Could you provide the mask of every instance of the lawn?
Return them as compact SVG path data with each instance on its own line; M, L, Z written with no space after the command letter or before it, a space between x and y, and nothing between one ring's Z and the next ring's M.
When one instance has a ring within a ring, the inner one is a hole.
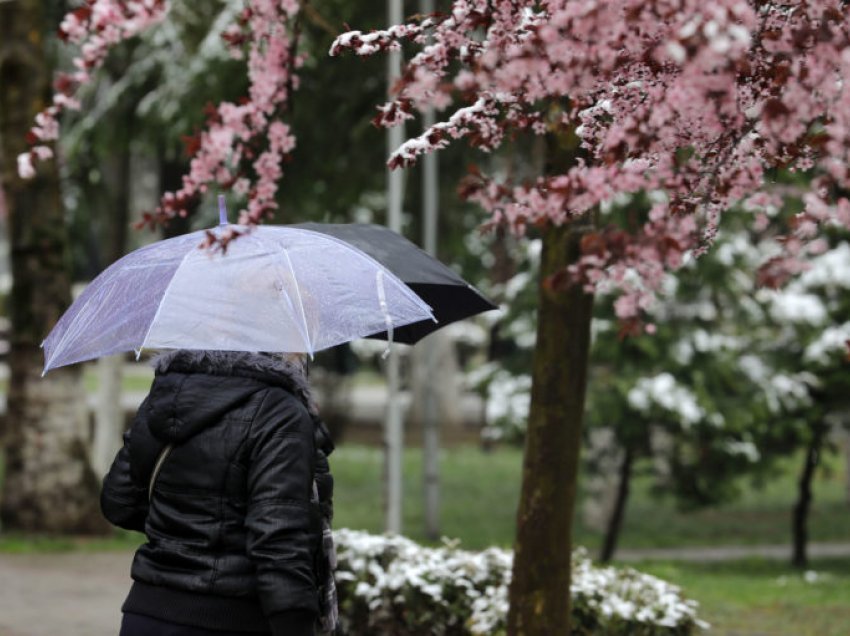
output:
M150 388L153 375L153 369L143 362L136 365L126 365L122 380L122 392L127 393L146 393ZM96 365L88 364L83 366L83 382L86 392L93 395L97 390L99 385L98 371ZM8 387L8 378L0 378L0 394L6 394Z
M761 560L748 560L716 564L704 564L649 562L636 564L636 568L680 585L688 597L699 600L701 617L713 625L710 633L725 636L847 636L850 632L850 559L812 561L810 570L804 573L791 571L786 564Z
M704 510L680 511L668 497L652 495L652 481L647 476L635 479L620 543L621 548L675 547L789 543L790 510L795 492L796 461L792 459L782 465L778 474L761 488L742 482L742 499L726 505ZM447 537L460 539L463 547L477 549L493 545L511 547L521 475L521 453L517 448L501 448L485 453L474 447L459 447L441 451L441 532ZM330 457L336 484L334 525L377 532L382 529L382 451L376 447L342 446ZM844 467L836 456L825 458L828 470L819 470L814 486L815 498L810 525L812 541L850 541L850 509L844 499ZM421 485L422 464L420 450L408 448L405 452L403 530L411 538L424 542ZM576 542L594 551L601 543L601 533L584 525L578 513L575 529ZM28 542L0 534L0 550L21 549ZM126 541L118 540L117 545L126 545Z
M740 501L709 509L692 511L678 510L671 498L652 494L652 480L647 476L635 478L620 547L635 548L789 543L790 510L795 496L795 481L798 462L793 458L780 466L776 475L760 488L743 481ZM521 452L512 448L502 448L486 453L471 447L444 449L441 459L442 497L442 532L447 536L461 539L464 547L481 548L492 544L511 546L521 475ZM331 458L336 484L336 525L379 531L382 524L380 476L382 469L381 449L360 447L341 447ZM812 512L810 533L813 541L850 541L850 509L844 499L844 467L837 457L825 457L826 470L819 471L814 485L815 501ZM414 538L424 542L421 500L421 452L410 448L405 454L405 487L404 532ZM584 525L579 513L575 528L576 542L593 550L601 544L601 533Z

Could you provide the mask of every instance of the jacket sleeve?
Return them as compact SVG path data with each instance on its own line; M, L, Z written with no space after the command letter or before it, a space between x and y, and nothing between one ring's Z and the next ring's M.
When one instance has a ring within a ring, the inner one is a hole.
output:
M148 511L148 500L147 485L138 483L131 469L130 456L130 449L131 431L126 431L123 436L124 442L103 482L100 501L102 513L111 523L122 528L143 532Z
M314 457L313 420L299 401L284 390L275 388L268 391L252 423L247 485L248 495L246 522L248 555L255 564L259 597L275 636L304 636L313 634L313 624L318 612L318 597L314 566L321 539L321 528L315 505L311 503Z

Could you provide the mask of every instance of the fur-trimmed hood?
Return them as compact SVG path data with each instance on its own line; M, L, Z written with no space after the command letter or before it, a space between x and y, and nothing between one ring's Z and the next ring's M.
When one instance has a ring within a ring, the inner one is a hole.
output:
M260 353L236 351L194 350L181 349L163 353L153 358L153 365L157 374L163 374L167 372L190 373L202 373L217 376L232 376L256 379L272 385L281 386L291 392L302 401L312 415L318 415L318 410L310 389L306 364L294 358L286 358L279 354Z
M145 404L151 434L167 443L182 443L205 428L219 421L258 392L273 386L281 387L304 405L314 420L317 430L326 431L318 418L316 406L312 399L304 365L296 359L287 359L278 355L258 353L215 351L176 350L159 356L154 360L156 376Z

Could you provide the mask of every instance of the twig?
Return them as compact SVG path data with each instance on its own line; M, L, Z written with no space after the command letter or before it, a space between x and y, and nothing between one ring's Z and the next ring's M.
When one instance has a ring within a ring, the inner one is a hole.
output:
M327 33L335 38L340 34L340 31L335 27L314 8L309 2L309 0L298 0L298 3L303 13L314 25L319 27Z

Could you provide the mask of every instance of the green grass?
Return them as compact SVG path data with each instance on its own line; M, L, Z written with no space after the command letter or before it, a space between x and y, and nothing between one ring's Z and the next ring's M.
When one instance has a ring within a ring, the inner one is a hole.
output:
M125 373L122 377L122 389L124 393L131 392L147 393L151 386L152 376L152 371L150 374L136 373L129 374ZM84 376L84 384L87 392L92 393L96 392L99 384L97 373L95 369L91 367L87 367Z
M780 472L761 489L743 481L743 496L739 501L706 510L680 511L669 497L656 497L651 494L652 483L648 477L636 477L619 546L625 548L674 547L789 543L790 510L795 494L796 458L780 465ZM461 539L463 547L478 549L493 545L511 547L521 476L521 452L513 448L501 448L485 453L474 447L443 449L441 456L441 531L444 536ZM382 495L382 451L377 448L343 445L330 457L336 484L335 507L335 526L380 532L383 522ZM844 501L844 467L835 456L827 459L829 470L819 470L814 485L815 499L810 524L812 541L850 541L850 509ZM413 539L427 543L423 530L421 451L409 448L405 453L403 531ZM601 533L584 525L579 509L576 519L575 542L594 550L601 544ZM8 548L6 535L0 534L0 551Z
M759 560L746 560L717 564L698 564L651 562L636 564L637 569L653 574L681 586L688 597L698 600L700 604L699 616L712 624L712 634L746 636L845 636L850 633L850 559L815 560L806 574L794 571L782 563Z
M102 537L93 537L50 535L23 535L16 533L0 533L0 553L17 554L78 552L124 551L136 549L145 539L144 534L117 529L113 535Z
M123 392L137 392L146 393L150 388L153 373L152 369L145 367L129 373L124 373L122 377L122 388ZM99 385L98 373L95 365L86 365L83 375L83 381L85 389L88 393L92 393L96 392ZM0 394L6 394L8 387L8 380L4 378L0 380ZM139 363L139 365L144 365L144 363Z
M698 510L679 510L671 496L652 496L652 479L646 476L635 478L619 546L629 548L642 548L721 545L781 544L790 542L790 513L796 494L796 481L803 457L792 457L780 463L774 476L760 487L744 479L739 483L743 495L737 500L724 505ZM823 466L816 474L813 486L814 501L810 518L810 540L815 541L850 541L850 508L845 499L845 467L839 457L826 455L823 459ZM601 535L582 523L581 515L577 515L576 540L592 548L600 545Z
M495 544L509 546L512 541L516 504L519 494L521 458L515 449L500 449L486 454L475 448L463 447L441 451L441 531L445 536L462 539L462 546L473 549ZM382 472L382 451L376 448L356 447L340 447L330 459L335 480L335 525L380 533L383 523L381 476ZM408 449L405 453L403 527L405 534L419 541L427 542L423 532L424 518L422 507L422 463L420 450Z
M746 481L741 482L742 496L738 501L709 509L688 511L678 510L672 498L652 495L652 480L647 476L638 476L634 481L620 544L624 548L639 548L790 543L790 511L795 497L798 457L782 462L775 477L759 488ZM494 545L511 546L521 475L521 452L515 448L501 448L487 454L471 447L444 449L441 456L442 504L441 517L443 534L461 539L464 546L474 549ZM336 525L376 531L382 528L381 449L342 446L331 458L336 484ZM850 508L844 500L844 467L837 457L825 457L826 469L818 471L814 485L815 499L810 521L810 533L812 541L850 541ZM405 452L404 532L413 538L424 542L422 506L421 453L413 448ZM574 531L576 542L595 550L601 543L602 533L585 525L579 510Z

